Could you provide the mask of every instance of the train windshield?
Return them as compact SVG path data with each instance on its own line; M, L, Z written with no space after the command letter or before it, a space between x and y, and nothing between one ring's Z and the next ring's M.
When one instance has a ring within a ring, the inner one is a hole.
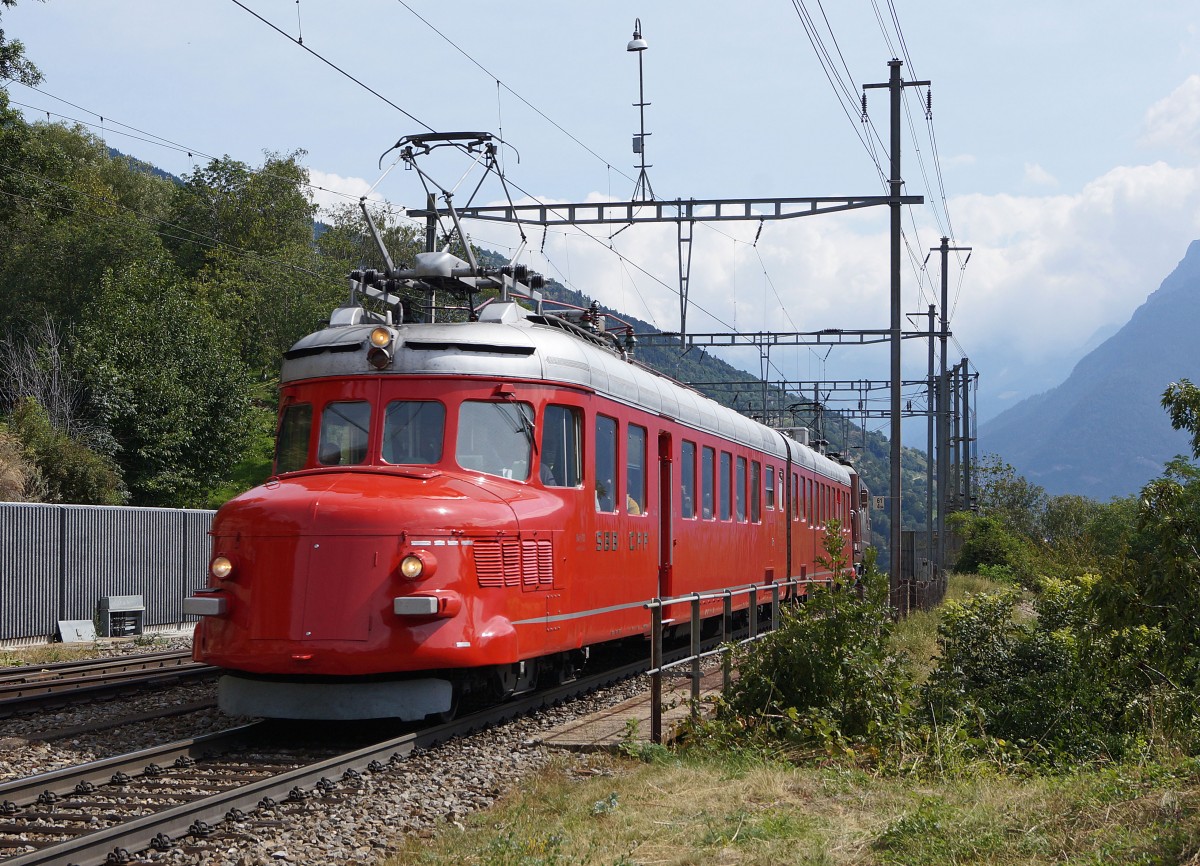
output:
M368 433L370 425L370 404L364 401L336 402L327 404L322 412L318 456L320 465L353 465L365 462L367 454Z
M464 401L460 406L455 458L460 467L502 477L523 480L528 479L533 443L533 410L531 404L519 402L504 402Z
M445 419L445 407L437 401L394 401L389 403L385 411L382 447L382 457L385 462L396 464L436 464L441 460Z

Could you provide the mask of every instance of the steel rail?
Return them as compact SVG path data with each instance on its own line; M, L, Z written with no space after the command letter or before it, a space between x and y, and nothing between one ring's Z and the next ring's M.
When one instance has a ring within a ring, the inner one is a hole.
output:
M407 757L413 750L433 747L439 743L490 727L543 708L553 706L645 671L648 662L641 660L510 701L450 722L406 734L233 789L82 835L29 853L1 860L4 866L27 866L69 863L84 866L105 863L109 855L122 851L142 851L169 838L174 842L206 824L221 822L234 809L251 813L266 798L286 797L294 788L320 785L327 787L349 770L379 768L372 763ZM158 760L165 761L191 754L192 749L210 747L217 736L229 736L228 731L86 765L90 781L109 779L119 761L145 760L147 753L159 754ZM9 791L20 791L25 799L36 788L48 789L47 784L69 791L86 779L70 778L71 769L0 785L0 799Z

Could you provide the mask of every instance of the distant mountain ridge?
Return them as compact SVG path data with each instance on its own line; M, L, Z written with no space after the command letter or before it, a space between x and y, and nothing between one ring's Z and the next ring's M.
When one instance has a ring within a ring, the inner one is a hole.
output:
M1181 378L1200 379L1200 240L1192 242L1178 266L1134 313L1127 324L1081 359L1061 386L1022 401L979 427L979 454L996 453L1030 481L1042 485L1051 495L1074 493L1102 500L1136 493L1146 482L1160 474L1165 461L1189 450L1186 434L1173 430L1159 400L1167 385Z

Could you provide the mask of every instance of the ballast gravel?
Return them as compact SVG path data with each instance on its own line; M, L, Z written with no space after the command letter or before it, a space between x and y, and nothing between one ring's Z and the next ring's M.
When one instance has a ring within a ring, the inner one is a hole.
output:
M144 853L149 860L162 863L249 866L276 864L380 863L410 836L426 837L471 813L488 808L498 797L547 765L553 753L538 743L542 732L631 698L647 689L644 678L610 687L583 699L392 762L379 773L362 772L360 779L340 782L334 791L256 811L243 822L224 822L208 840L187 839L171 851ZM101 731L44 742L36 738L50 730L61 730L215 697L216 683L197 683L44 714L0 719L0 782L224 729L243 720L222 715L215 708L181 715L132 723ZM176 639L152 649L172 648L186 642Z

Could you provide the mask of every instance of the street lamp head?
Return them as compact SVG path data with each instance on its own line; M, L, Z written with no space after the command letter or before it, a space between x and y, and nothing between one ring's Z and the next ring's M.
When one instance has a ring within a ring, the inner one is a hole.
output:
M641 32L640 17L635 20L635 26L632 39L627 45L627 51L632 52L638 52L646 50L648 46L647 42L642 37Z

